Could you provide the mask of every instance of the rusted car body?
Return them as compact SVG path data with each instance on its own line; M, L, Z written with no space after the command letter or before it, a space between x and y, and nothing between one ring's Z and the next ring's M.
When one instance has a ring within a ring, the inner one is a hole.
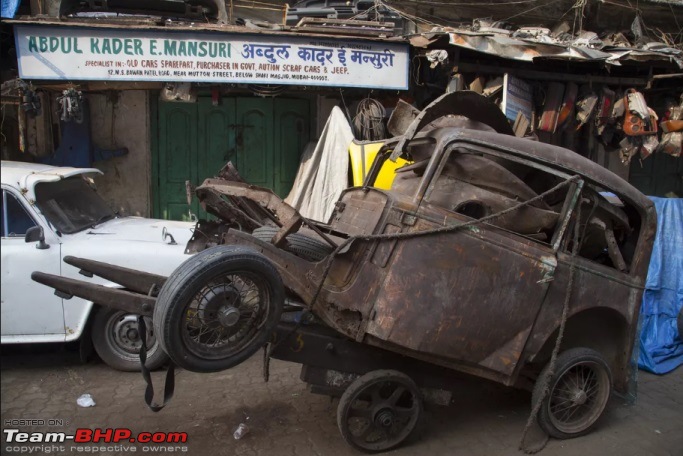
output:
M547 376L548 385L535 386L533 402L541 403L538 422L550 434L563 439L586 433L603 411L612 387L627 394L634 365L631 361L642 294L656 228L656 213L650 200L614 174L569 150L503 134L488 126L423 128L435 119L420 115L405 135L387 141L378 154L364 186L344 190L328 223L307 220L268 190L237 181L229 170L197 187L196 194L205 209L220 220L199 223L186 251L199 253L167 279L72 258L69 263L123 285L130 291L111 291L34 272L34 279L53 287L65 296L76 295L118 308L125 292L142 315L154 315L156 335L173 361L184 368L194 368L184 357L185 346L212 360L223 343L231 357L231 341L253 331L230 328L257 312L244 304L250 296L279 300L278 318L285 301L276 288L282 287L286 301L313 314L323 329L343 336L375 353L388 352L453 372L458 371L506 384L527 387ZM422 406L413 382L395 371L382 371L359 378L343 393L338 419L345 440L360 450L377 451L395 447L412 431ZM192 272L225 255L237 258L241 267L229 271L231 279L218 283L215 274L190 286L179 286ZM399 169L389 191L371 186L385 161L401 157L412 163ZM360 412L379 437L368 440L369 428L354 435L348 422L359 413L352 404L372 392L369 411ZM238 287L258 280L259 270L274 277L270 284L236 298ZM318 257L297 253L295 241L306 247L316 242ZM167 313L170 298L191 309L183 314ZM350 361L331 357L326 366L349 365ZM380 385L392 385L394 393L381 396ZM307 363L295 353L279 357ZM266 236L256 234L264 225L272 227ZM216 339L201 336L218 328ZM242 353L223 369L243 361ZM165 341L172 333L185 342ZM557 351L557 374L550 354ZM291 335L299 325L278 334ZM264 316L258 328L269 328ZM163 313L164 322L157 326L158 314ZM215 329L201 330L202 321ZM217 370L213 364L197 371ZM191 287L195 295L182 295ZM325 341L319 331L311 335Z
M656 222L653 205L646 197L610 172L575 153L557 147L483 131L442 129L418 137L412 142L433 152L412 193L404 189L383 191L368 186L344 191L328 224L308 222L310 226L337 239L374 234L422 232L470 221L471 217L446 206L438 183L454 154L465 153L473 157L501 157L561 180L579 176L583 184L583 198L577 199L571 190L555 196L560 211L529 206L501 221L494 221L460 231L396 240L357 240L335 257L317 301L311 302L325 270L325 262L311 263L281 249L287 235L301 228L304 219L270 192L218 179L206 181L197 191L220 194L234 200L245 197L271 210L281 228L269 244L235 229L222 234L220 244L251 246L274 262L288 290L331 327L352 339L510 385L515 384L526 365L546 360L559 324L572 262L576 267L575 285L571 291L564 347L593 346L609 359L617 391L626 392L631 367L630 360ZM596 243L598 249L605 248L610 266L580 255L572 257L567 248L574 207L580 200L584 207L584 235L596 234L589 228L595 224L607 240ZM491 176L501 187L490 192L492 201L501 200L500 193L513 186L497 175ZM607 190L616 194L626 207L613 206L597 192ZM453 204L486 200L482 195L466 199L461 195L451 195ZM475 175L483 179L504 168L496 166ZM510 200L521 201L536 194L528 191ZM399 139L387 143L384 150L391 151ZM216 204L208 204L207 210L217 213ZM201 238L189 243L202 246ZM479 182L478 188L486 188L487 182ZM620 246L615 237L621 235Z

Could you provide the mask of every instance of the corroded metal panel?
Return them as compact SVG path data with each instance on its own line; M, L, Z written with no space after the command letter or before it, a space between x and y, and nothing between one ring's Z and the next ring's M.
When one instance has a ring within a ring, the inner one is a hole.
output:
M363 235L372 234L381 218L388 199L386 195L376 190L360 189L353 189L343 193L338 202L330 220L330 224L333 229L350 235Z
M31 278L37 282L46 285L55 289L55 294L67 300L75 296L91 301L96 302L101 305L112 308L121 310L140 315L151 316L156 302L155 298L142 294L130 292L116 288L112 288L36 271L32 273Z
M569 324L564 344L571 346L572 338L589 344L584 329L611 334L600 340L612 368L617 389L625 389L644 281L655 232L656 219L652 202L612 174L572 151L491 132L445 128L419 135L430 156L406 170L405 191L356 188L345 191L337 203L329 226L308 221L269 190L225 179L210 179L197 189L199 198L222 219L222 224L200 224L188 248L196 250L216 244L249 246L267 257L278 270L290 296L299 300L332 330L363 343L442 366L513 385L526 363L547 361L546 351L554 345L567 292L569 296ZM282 249L277 244L305 224L336 253L321 262L308 261ZM151 297L97 289L39 274L37 278L62 292L85 297L101 294L116 308L116 297L128 297L139 305L154 305ZM225 229L235 223L232 213L257 225L266 222L280 228L269 243L242 232ZM628 210L603 202L598 191L611 190L628 206ZM398 149L413 138L400 138L387 141ZM575 258L568 253L576 241L580 247ZM572 265L576 268L573 286L569 287ZM130 278L129 271L115 270L117 275ZM464 223L472 225L456 231L451 227ZM538 198L555 195L553 203ZM458 160L458 153L476 154ZM584 318L593 311L601 318ZM517 164L527 172L515 174ZM533 182L534 174L547 177ZM452 181L466 182L458 188ZM479 214L471 208L487 209Z
M448 359L477 364L484 362L487 367L510 375L514 370L548 286L547 278L554 270L555 261L552 251L505 239L487 228L483 227L467 231L429 236L399 241L385 281L374 306L375 319L368 325L367 332L377 338L410 350L428 353ZM413 229L422 231L435 227L432 223L420 219Z

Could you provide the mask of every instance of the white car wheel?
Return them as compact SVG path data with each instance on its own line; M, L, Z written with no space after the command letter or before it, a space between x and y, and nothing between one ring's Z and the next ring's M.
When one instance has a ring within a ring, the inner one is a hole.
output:
M141 367L139 356L142 341L138 330L137 315L115 309L101 308L95 316L92 329L92 338L94 347L101 359L110 366L116 369L124 371L139 371ZM151 370L161 367L168 359L154 336L152 322L149 318L147 328L147 368Z

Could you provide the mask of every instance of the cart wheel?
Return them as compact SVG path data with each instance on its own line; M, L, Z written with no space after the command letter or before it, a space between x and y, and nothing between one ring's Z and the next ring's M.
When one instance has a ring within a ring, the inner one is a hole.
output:
M548 392L538 413L538 425L550 436L560 439L571 438L586 434L603 413L611 392L611 372L606 362L598 352L587 348L574 348L561 353L557 358L555 365L555 372L548 381ZM543 396L542 380L548 372L550 366L546 366L539 376L532 395L532 407Z
M268 259L252 250L237 246L218 246L204 250L183 263L172 273L160 291L155 307L153 319L155 332L164 350L177 365L188 370L198 372L214 372L227 369L244 361L264 345L271 335L281 315L284 301L284 288L278 272Z
M337 411L337 423L343 438L350 446L365 452L377 452L389 450L400 445L415 429L423 409L422 397L417 386L411 378L401 372L390 370L378 370L366 374L355 380L346 390L340 400Z

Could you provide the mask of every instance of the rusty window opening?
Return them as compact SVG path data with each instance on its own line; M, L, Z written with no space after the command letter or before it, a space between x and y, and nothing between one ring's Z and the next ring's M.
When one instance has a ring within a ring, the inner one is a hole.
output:
M580 221L579 256L591 262L609 267L624 273L629 273L633 256L640 234L640 221L636 210L629 205L620 201L621 205L612 203L600 193L601 189L590 186L585 189L580 203L582 216ZM565 238L561 248L565 252L570 252L573 246L571 239ZM576 216L573 214L570 224L572 228L577 222Z

